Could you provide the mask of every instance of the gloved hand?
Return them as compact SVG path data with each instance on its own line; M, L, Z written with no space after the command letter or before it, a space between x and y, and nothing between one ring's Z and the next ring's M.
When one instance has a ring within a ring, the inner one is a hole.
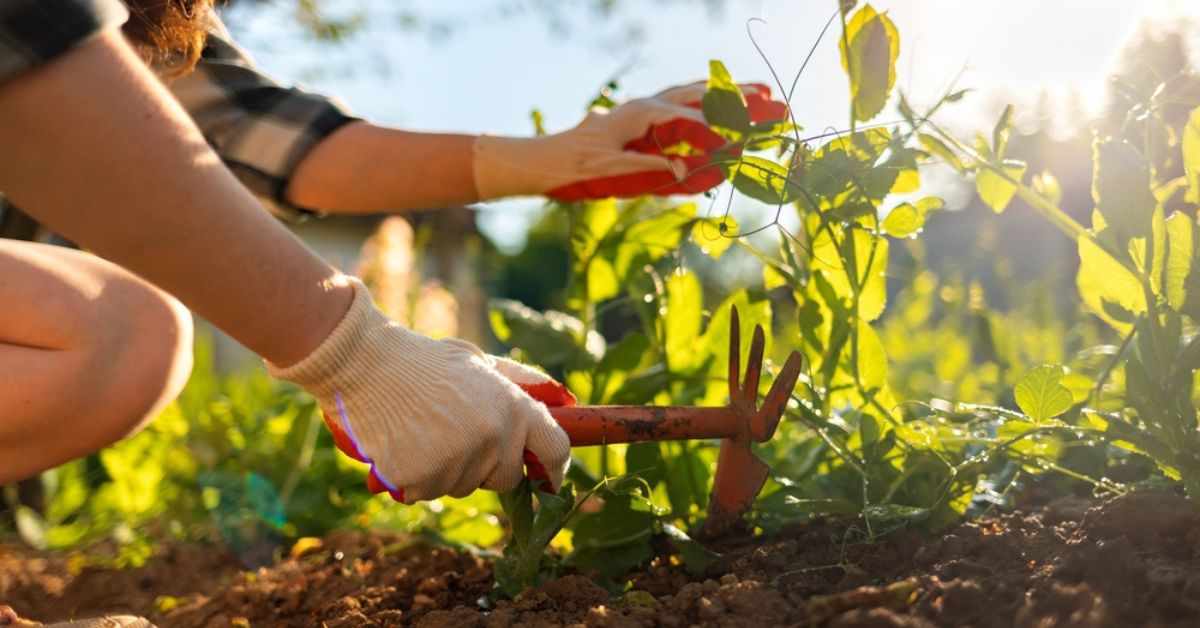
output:
M561 201L645 195L696 194L720 184L724 178L721 169L713 163L714 153L728 142L707 125L699 108L707 85L702 81L665 90L652 97L629 101L607 112L593 109L578 126L565 132L530 138L481 136L474 144L474 178L480 198L488 199L525 194L542 194ZM771 100L769 87L759 84L741 85L753 123L784 119L787 112L784 103ZM683 142L691 147L690 155L673 156L666 152Z
M355 280L355 299L344 319L313 353L295 365L282 368L267 363L272 375L299 384L315 397L341 451L371 465L368 483L374 492L388 491L394 499L409 504L446 495L462 497L479 488L500 491L512 490L523 477L522 463L527 461L531 477L547 480L551 491L561 486L570 456L568 437L549 415L545 405L529 395L538 393L547 405L572 405L575 397L551 378L511 361L486 355L471 343L457 339L435 340L408 330L392 321L375 307L365 286Z

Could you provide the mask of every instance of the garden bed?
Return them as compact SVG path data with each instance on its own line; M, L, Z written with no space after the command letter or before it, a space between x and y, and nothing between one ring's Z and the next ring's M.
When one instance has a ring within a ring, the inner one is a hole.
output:
M484 611L477 604L491 588L491 568L483 558L390 535L331 534L322 544L256 573L244 572L231 552L193 545L169 545L146 567L129 570L84 569L74 576L68 559L10 546L0 548L0 598L26 616L48 621L112 611L145 613L162 626L225 626L243 619L256 626L364 625L503 626L518 624L658 625L999 626L1193 626L1200 622L1200 514L1185 499L1165 494L1138 494L1100 503L1084 498L1057 499L1052 505L1026 505L1013 512L955 525L933 540L905 530L872 544L857 541L854 527L836 522L792 528L776 539L733 539L703 577L692 577L669 560L629 576L630 591L614 596L587 577L567 576Z

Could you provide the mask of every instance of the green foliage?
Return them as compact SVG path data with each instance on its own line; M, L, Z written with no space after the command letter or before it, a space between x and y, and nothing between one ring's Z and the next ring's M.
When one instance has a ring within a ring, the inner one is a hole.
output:
M707 90L701 102L702 110L706 119L713 128L730 139L735 140L751 130L751 118L744 97L725 67L720 61L714 60L710 62L710 77L707 83Z
M1062 365L1043 365L1026 372L1018 381L1014 391L1016 402L1023 412L1036 422L1046 421L1062 414L1071 408L1073 401L1071 391L1062 383L1065 373Z
M844 26L844 33L840 42L842 65L850 80L853 120L864 122L874 118L885 106L896 79L895 63L899 53L899 34L893 22L884 14L879 14L868 4L857 11Z
M515 490L501 495L501 504L510 524L511 536L502 556L493 563L496 588L511 598L524 589L540 584L543 576L542 566L547 546L562 528L575 509L575 494L572 484L565 484L557 494L551 494L534 488L534 484L526 480ZM539 506L535 511L531 500L536 491Z
M1119 245L1124 245L1132 238L1143 238L1150 234L1151 222L1156 201L1150 189L1150 176L1148 163L1127 141L1114 139L1098 140L1093 145L1095 169L1092 191L1097 210Z
M1007 208L1017 190L1017 186L1025 173L1026 165L1022 162L1007 161L998 169L983 169L976 174L976 188L981 200L996 213L1001 213Z
M1070 409L1085 400L1091 403L1073 419L1077 437L1099 438L1111 445L1110 460L1132 455L1153 463L1167 479L1179 481L1193 499L1200 498L1200 431L1196 409L1196 370L1200 365L1200 338L1195 331L1194 289L1200 279L1195 263L1195 233L1198 111L1193 111L1179 130L1149 104L1171 90L1166 83L1145 96L1147 102L1134 104L1121 136L1097 138L1093 146L1092 194L1095 205L1090 230L1077 223L1057 206L1061 194L1046 172L1030 188L1012 179L1013 193L1078 244L1080 260L1077 282L1082 303L1116 334L1108 343L1086 348L1082 354L1104 357L1088 390L1073 390L1061 365L1037 367L1018 381L1015 400L1028 417L1013 417L1008 425L1043 422L1056 417L1071 419ZM939 133L940 141L976 163L977 177L1004 172L1003 143L997 134L991 147L980 141L972 152L949 134ZM1023 452L1038 458L1043 468L1051 467L1056 448L1033 438ZM1190 188L1180 209L1167 216L1163 206L1184 183ZM1166 138L1151 155L1146 138L1153 134ZM1183 163L1184 178L1169 178L1172 164ZM1107 489L1120 490L1110 483L1101 482Z
M1189 201L1193 203L1200 203L1200 110L1193 110L1184 129L1181 143L1182 159L1186 174L1189 191Z
M920 233L929 217L934 212L942 208L943 200L937 197L926 197L915 203L904 202L891 209L881 224L882 229L887 235L901 238L914 236Z

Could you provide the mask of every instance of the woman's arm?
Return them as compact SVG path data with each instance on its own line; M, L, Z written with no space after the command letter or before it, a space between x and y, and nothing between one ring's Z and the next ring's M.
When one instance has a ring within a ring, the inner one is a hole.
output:
M312 352L343 317L352 300L353 288L264 211L222 164L184 112L115 31L108 31L33 71L0 84L0 190L36 218L103 257L124 266L169 291L194 310L274 364L292 364Z
M509 491L519 483L527 454L540 461L552 486L560 486L569 460L569 440L543 405L521 390L521 383L541 387L463 340L434 340L400 327L375 307L365 287L336 273L262 210L204 141L195 125L117 34L111 30L0 86L0 188L41 222L162 287L265 358L273 375L302 385L316 399L341 448L371 466L368 485L404 501L466 495L479 487ZM99 281L80 289L97 295L112 287Z
M476 137L467 135L411 132L388 128L357 120L343 126L315 145L302 159L291 177L285 193L286 200L295 205L340 213L399 211L466 204L480 200L473 181L472 150Z

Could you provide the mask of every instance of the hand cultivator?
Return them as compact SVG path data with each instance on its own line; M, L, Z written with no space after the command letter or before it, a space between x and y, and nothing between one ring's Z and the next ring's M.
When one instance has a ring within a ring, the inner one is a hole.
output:
M730 403L724 407L666 406L570 406L549 408L551 415L568 434L573 446L587 446L648 441L706 439L722 439L706 521L701 535L711 538L719 535L738 522L762 489L769 472L769 466L751 451L751 442L764 442L772 438L799 376L802 360L798 351L791 352L760 407L756 401L763 361L764 333L761 326L755 326L744 383L739 383L740 334L738 313L734 307L731 318L729 373Z

